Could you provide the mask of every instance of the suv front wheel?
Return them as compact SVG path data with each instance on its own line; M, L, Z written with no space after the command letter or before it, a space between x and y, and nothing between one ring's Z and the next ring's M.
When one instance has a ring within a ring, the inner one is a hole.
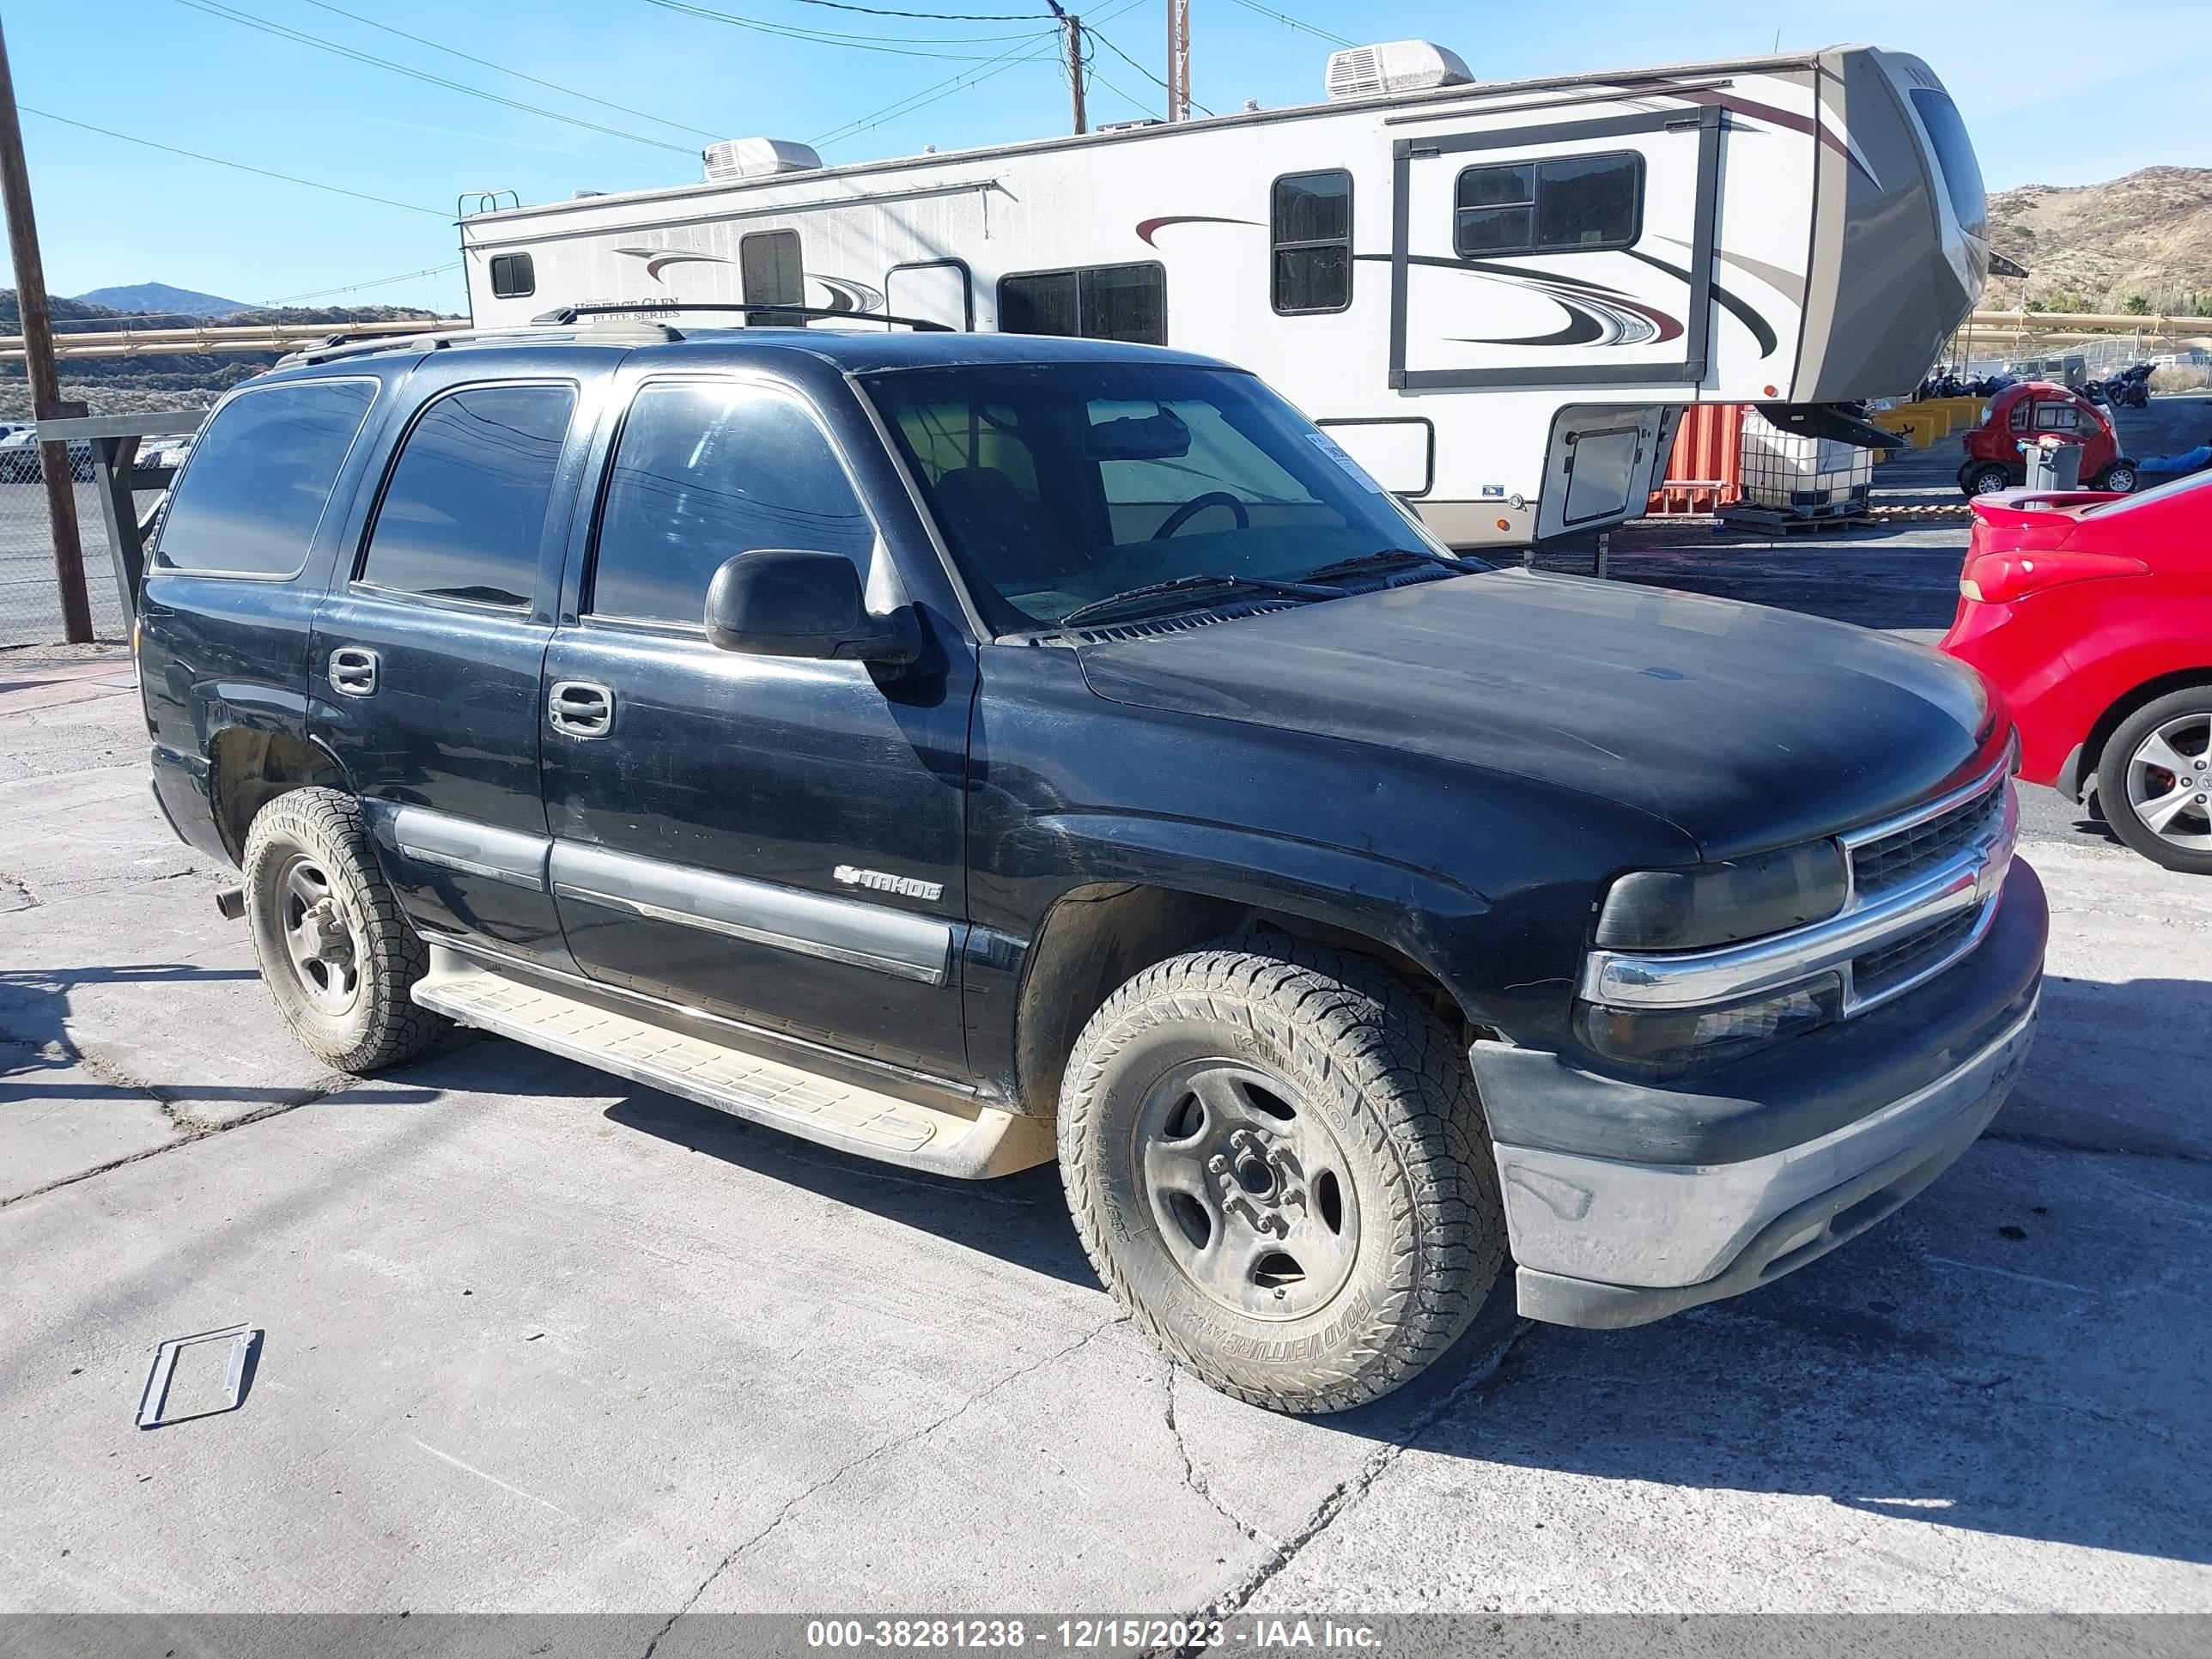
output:
M1115 991L1082 1030L1065 1075L1059 1110L1060 1163L1082 1243L1103 1282L1175 1359L1224 1393L1276 1410L1313 1413L1358 1407L1410 1381L1466 1331L1505 1262L1505 1232L1492 1158L1462 1045L1445 1024L1376 963L1271 935L1170 958L1148 969Z
M359 806L349 795L326 788L301 788L279 796L258 811L251 823L243 859L247 920L264 981L295 1038L316 1058L343 1073L365 1073L404 1062L428 1051L449 1023L412 1002L409 993L427 970L428 950L403 915L376 862Z

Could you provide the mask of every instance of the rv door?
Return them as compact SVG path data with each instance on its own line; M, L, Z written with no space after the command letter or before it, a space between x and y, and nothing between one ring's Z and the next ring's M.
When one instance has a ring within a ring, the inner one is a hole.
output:
M1706 374L1721 131L1721 110L1707 106L1530 127L1406 137L1395 143L1390 384L1410 390L1560 386L1697 386Z

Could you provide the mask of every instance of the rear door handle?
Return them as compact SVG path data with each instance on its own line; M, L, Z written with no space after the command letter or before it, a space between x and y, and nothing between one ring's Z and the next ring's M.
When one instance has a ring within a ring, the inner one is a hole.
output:
M368 697L378 690L380 665L377 653L363 647L346 647L332 651L328 661L328 676L333 691L348 696Z
M555 729L572 737L588 738L604 737L611 731L614 720L614 699L611 689L595 683L566 680L553 684L549 698L549 718Z

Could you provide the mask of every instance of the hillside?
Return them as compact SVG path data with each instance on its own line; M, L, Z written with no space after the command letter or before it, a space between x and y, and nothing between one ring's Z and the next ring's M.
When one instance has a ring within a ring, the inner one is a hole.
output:
M1982 303L1992 308L2014 308L2026 301L2045 310L2106 312L2141 309L2212 314L2212 168L2154 166L2100 185L2074 187L2030 185L1997 193L1989 199L1995 251L2029 268L2027 279L1992 278Z
M210 318L252 309L248 304L159 283L149 283L133 285L105 287L75 296L78 301L118 312L157 312Z

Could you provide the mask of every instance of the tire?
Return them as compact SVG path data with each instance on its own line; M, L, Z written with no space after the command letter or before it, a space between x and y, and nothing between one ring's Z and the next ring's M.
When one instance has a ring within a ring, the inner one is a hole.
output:
M2138 475L2134 464L2125 461L2117 461L2110 465L2097 476L2093 487L2098 489L2130 495L2136 488Z
M1506 1263L1506 1234L1493 1158L1459 1038L1403 985L1373 962L1297 941L1255 935L1154 964L1117 989L1079 1035L1063 1081L1057 1127L1062 1180L1082 1244L1105 1285L1171 1358L1222 1393L1277 1411L1304 1413L1349 1410L1409 1382L1466 1331Z
M264 981L293 1036L310 1054L340 1072L368 1073L419 1057L444 1036L449 1023L410 1001L410 991L428 969L428 950L403 914L377 865L358 805L350 796L328 788L302 788L277 796L255 814L243 857L246 917Z
M2212 875L2212 686L2196 686L2169 693L2144 706L2117 727L2099 756L2096 793L2108 826L2127 846L2168 869L2187 873Z
M2013 487L2010 471L2003 464L1991 462L1975 465L1965 470L1961 477L1961 488L1969 497L1995 493Z

